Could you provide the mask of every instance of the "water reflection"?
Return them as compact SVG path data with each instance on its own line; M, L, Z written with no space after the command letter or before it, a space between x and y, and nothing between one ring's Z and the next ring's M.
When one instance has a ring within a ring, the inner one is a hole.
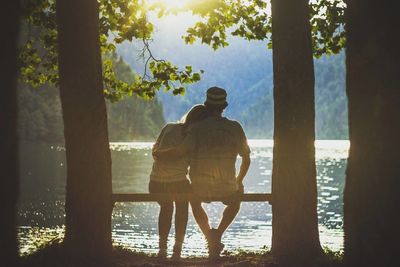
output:
M18 218L19 228L20 251L22 254L34 250L39 244L57 237L62 237L64 232L65 152L62 147L27 143L21 145L20 161L21 175L21 188ZM335 250L340 250L343 246L343 214L342 205L345 169L349 145L348 141L316 141L317 176L318 190L318 210L321 244ZM117 203L112 214L112 231L114 243L147 253L156 253L158 240L157 229L157 219L159 208L156 203ZM118 193L147 193L148 176L152 165L151 149L152 143L146 142L136 142L132 143L110 143L113 163L113 192ZM271 238L271 206L265 203L248 203L244 202L235 220L223 237L226 251L235 251L239 249L258 250L265 246L270 246ZM273 140L250 140L252 163L248 174L244 182L246 192L262 193L271 191L272 150ZM205 240L190 213L183 253L184 256L195 255L206 255ZM218 203L204 205L210 215L211 225L216 227L218 217L224 206ZM170 239L172 244L172 235L174 227L172 227Z

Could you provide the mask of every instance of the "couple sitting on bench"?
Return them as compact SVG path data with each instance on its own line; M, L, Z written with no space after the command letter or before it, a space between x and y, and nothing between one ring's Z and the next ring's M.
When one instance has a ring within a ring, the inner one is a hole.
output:
M162 130L153 148L154 163L150 177L149 189L150 193L164 193L169 194L192 193L194 197L190 202L194 217L207 241L209 258L218 258L224 247L221 241L222 234L232 222L240 209L240 201L233 196L243 193L243 180L248 170L250 163L250 151L244 131L239 123L223 117L222 113L227 106L226 91L218 87L212 87L207 90L207 96L204 105L194 105L179 123L169 123ZM175 217L175 241L172 258L180 259L188 218L188 201L161 201L158 224L159 232L159 257L166 258L167 254L167 240L171 225L174 203L176 208ZM223 202L226 206L221 220L217 229L210 228L208 217L202 206L202 202L209 202L212 197L227 198ZM239 154L242 158L239 174L236 175L235 163ZM189 168L190 183L187 177Z

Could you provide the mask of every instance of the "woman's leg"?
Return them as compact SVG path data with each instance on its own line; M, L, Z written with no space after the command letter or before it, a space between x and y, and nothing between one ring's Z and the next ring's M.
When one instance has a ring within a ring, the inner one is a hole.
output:
M173 202L160 202L160 209L158 221L159 239L159 250L160 248L159 256L166 256L167 244L168 236L170 231L172 218L173 208Z
M182 246L184 239L186 231L188 219L188 204L187 200L182 202L175 202L176 211L175 212L175 243L173 251L173 258L179 258L181 253Z
M175 238L176 242L183 243L187 225L188 219L188 203L189 202L186 201L182 202L175 202L176 207L175 220L175 230L176 234Z

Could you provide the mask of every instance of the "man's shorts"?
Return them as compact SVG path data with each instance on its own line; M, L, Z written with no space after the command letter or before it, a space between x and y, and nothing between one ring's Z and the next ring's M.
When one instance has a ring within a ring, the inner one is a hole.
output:
M223 204L229 206L229 205L238 204L236 203L240 204L241 203L239 199L237 198L243 193L239 191L236 192L228 196L226 200L222 201Z
M223 198L223 200L221 201L223 204L228 206L231 205L238 203L240 204L240 200L237 198L243 193L239 191L236 192ZM211 203L211 197L197 195L195 192L194 195L198 198L200 202L207 203Z

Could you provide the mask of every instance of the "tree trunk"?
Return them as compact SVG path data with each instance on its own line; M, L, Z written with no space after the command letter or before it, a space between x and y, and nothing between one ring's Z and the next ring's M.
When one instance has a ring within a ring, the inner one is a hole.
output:
M0 62L0 162L1 166L0 173L0 179L1 183L0 190L0 199L1 203L0 208L0 257L2 266L16 266L18 259L18 251L16 227L16 217L18 193L18 152L17 139L17 88L16 84L17 72L17 40L19 29L19 1L9 1L2 4L2 13L0 17L0 25L2 25L3 30L2 34L4 38L0 43L0 49L3 53Z
M398 255L400 248L399 212L400 208L400 162L399 157L400 145L399 141L400 133L400 56L398 48L397 32L399 28L398 12L396 1L382 1L378 3L374 1L354 0L347 2L347 51L346 65L347 69L347 90L349 110L349 136L351 145L348 163L344 199L345 261L348 266L400 266L400 259Z
M309 19L308 0L272 0L272 9L273 62L274 80L274 136L272 186L273 201L272 206L273 215L272 228L272 254L279 259L288 259L296 261L306 261L311 260L320 255L322 251L319 239L317 211L317 196L315 154L314 142L315 138L314 82L313 60Z
M66 208L66 222L65 243L69 249L82 252L86 254L93 253L98 255L111 250L111 160L108 137L106 107L103 92L102 68L99 39L99 8L96 0L57 0L57 12L59 59L60 93L63 115L67 165Z

